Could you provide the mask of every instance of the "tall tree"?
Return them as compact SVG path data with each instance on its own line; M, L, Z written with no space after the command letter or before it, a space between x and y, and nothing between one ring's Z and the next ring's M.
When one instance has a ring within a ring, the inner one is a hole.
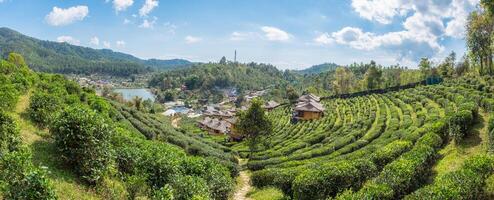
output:
M371 90L380 88L380 86L382 79L382 70L378 69L376 65L371 63L371 65L368 69L364 76L364 85L365 89Z
M422 79L426 79L427 77L431 75L432 65L432 63L428 58L424 57L425 58L421 58L421 60L419 64L419 68L421 72L422 76Z
M299 97L299 95L295 89L292 86L288 86L286 92L287 99L292 103L296 102Z
M262 106L262 101L257 98L253 100L251 105L247 111L239 114L239 119L236 125L236 130L246 139L250 149L251 153L255 151L259 144L266 142L262 140L267 139L272 132L272 124L265 114L265 112Z
M220 60L219 64L226 65L227 63L226 58L224 55Z
M474 61L478 63L480 67L479 71L481 75L487 72L492 75L493 74L492 67L492 40L494 25L493 20L491 15L485 12L485 10L479 10L471 13L468 19L467 26L467 35L466 40L468 49L474 59Z
M444 60L441 64L438 65L438 71L439 73L442 77L449 78L453 76L456 59L456 54L455 52L451 52Z
M349 70L344 67L338 67L335 72L334 75L333 88L333 92L336 94L343 94L352 92L353 88L353 84L355 80L354 74Z

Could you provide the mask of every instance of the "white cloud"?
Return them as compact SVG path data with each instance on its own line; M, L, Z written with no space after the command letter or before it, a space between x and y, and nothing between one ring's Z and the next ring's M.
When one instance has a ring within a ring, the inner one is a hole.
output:
M446 37L452 37L459 38L463 37L465 30L465 26L469 12L473 10L478 2L478 0L420 1L396 0L352 0L352 7L362 18L382 24L389 24L397 20L402 20L402 30L379 34L368 32L364 32L362 29L354 27L346 27L338 31L331 33L326 33L325 38L321 35L319 38L320 44L327 39L333 39L335 43L348 46L355 49L366 50L374 50L378 48L389 52L398 55L398 59L403 60L417 61L421 57L433 57L439 55L444 49L440 41Z
M120 11L124 11L129 7L133 5L134 1L132 0L113 0L113 5L114 9L118 12Z
M288 33L278 28L274 27L266 26L261 27L261 29L264 33L265 36L267 40L274 41L286 41L290 39L292 37Z
M385 24L390 24L394 16L398 15L402 15L406 14L408 6L403 3L402 0L352 0L352 6L357 13L362 17L369 20L374 20L380 23Z
M142 24L139 25L140 28L154 28L155 22L156 24L157 19L155 16L152 20L144 19L142 23Z
M146 0L144 5L140 8L139 13L140 16L147 16L154 8L158 6L159 2L158 0Z
M55 26L62 26L70 24L76 21L81 21L88 15L89 11L88 7L86 6L76 6L65 9L56 7L53 7L52 11L45 17L46 22L50 25Z
M119 40L120 41L116 41L116 46L122 48L120 47L125 47L126 43L125 41Z
M129 19L125 18L123 22L123 24L130 24L131 22Z
M106 48L111 48L111 46L110 42L106 41L103 41L103 46Z
M317 44L322 45L328 45L333 43L334 41L333 37L332 39L331 36L327 33L323 33L318 36L319 37L314 38L314 42Z
M90 44L96 46L98 46L100 42L98 37L95 36L90 39Z
M190 36L191 35L187 36L184 38L184 39L187 44L191 44L200 42L201 40L202 42L202 38L198 37Z
M80 43L80 41L70 36L60 36L58 37L57 38L57 42L64 43L62 42L68 43L74 45L79 45Z

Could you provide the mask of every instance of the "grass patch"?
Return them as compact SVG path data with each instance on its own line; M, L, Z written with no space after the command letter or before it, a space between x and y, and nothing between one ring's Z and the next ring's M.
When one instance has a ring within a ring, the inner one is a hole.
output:
M454 171L460 168L463 164L465 159L469 158L475 155L486 152L488 149L488 144L487 124L488 114L480 111L479 121L470 129L470 133L468 135L461 143L457 145L450 141L444 148L439 151L439 154L441 158L433 168L434 176Z
M253 190L248 193L247 196L253 200L284 200L289 199L284 196L284 194L279 189L268 187L269 188L255 189Z

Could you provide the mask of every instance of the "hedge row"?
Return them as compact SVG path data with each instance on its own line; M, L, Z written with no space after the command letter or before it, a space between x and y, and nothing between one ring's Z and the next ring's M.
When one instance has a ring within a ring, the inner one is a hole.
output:
M470 103L466 103L460 106L460 112L456 113L451 113L442 120L436 123L430 128L429 132L419 139L411 151L404 154L398 159L385 166L383 170L379 175L357 192L347 191L339 195L337 199L394 199L399 198L421 186L430 172L430 167L436 157L436 151L442 144L442 138L447 138L448 134L451 135L452 127L460 127L462 138L465 134L465 132L474 121L474 117L478 108Z
M397 140L379 149L368 159L358 159L354 161L345 161L328 163L321 166L308 168L306 167L301 167L286 169L280 169L274 168L257 171L252 174L252 184L260 188L269 186L276 187L282 190L285 194L296 197L295 199L321 199L335 194L349 188L359 188L362 183L368 178L374 175L380 167L391 161L397 157L403 152L407 151L412 146L410 141Z
M490 155L479 155L474 157L467 159L461 169L443 175L436 178L433 184L424 187L405 197L405 199L413 200L426 199L484 199L483 194L483 188L485 184L485 180L494 172L494 158Z

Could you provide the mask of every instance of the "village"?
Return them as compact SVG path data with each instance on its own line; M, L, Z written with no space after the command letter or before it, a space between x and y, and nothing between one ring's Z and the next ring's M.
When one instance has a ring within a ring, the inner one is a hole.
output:
M239 141L243 139L241 135L235 130L235 125L237 121L237 117L236 116L237 112L244 111L248 109L245 105L239 108L227 108L220 106L205 106L202 112L204 117L200 120L198 120L198 126L203 130L208 132L213 135L227 135L230 141ZM293 123L304 120L315 120L324 116L325 107L320 102L320 97L310 94L306 94L299 97L293 109L292 118ZM268 112L282 105L276 101L270 100L271 101L266 101L262 107Z

